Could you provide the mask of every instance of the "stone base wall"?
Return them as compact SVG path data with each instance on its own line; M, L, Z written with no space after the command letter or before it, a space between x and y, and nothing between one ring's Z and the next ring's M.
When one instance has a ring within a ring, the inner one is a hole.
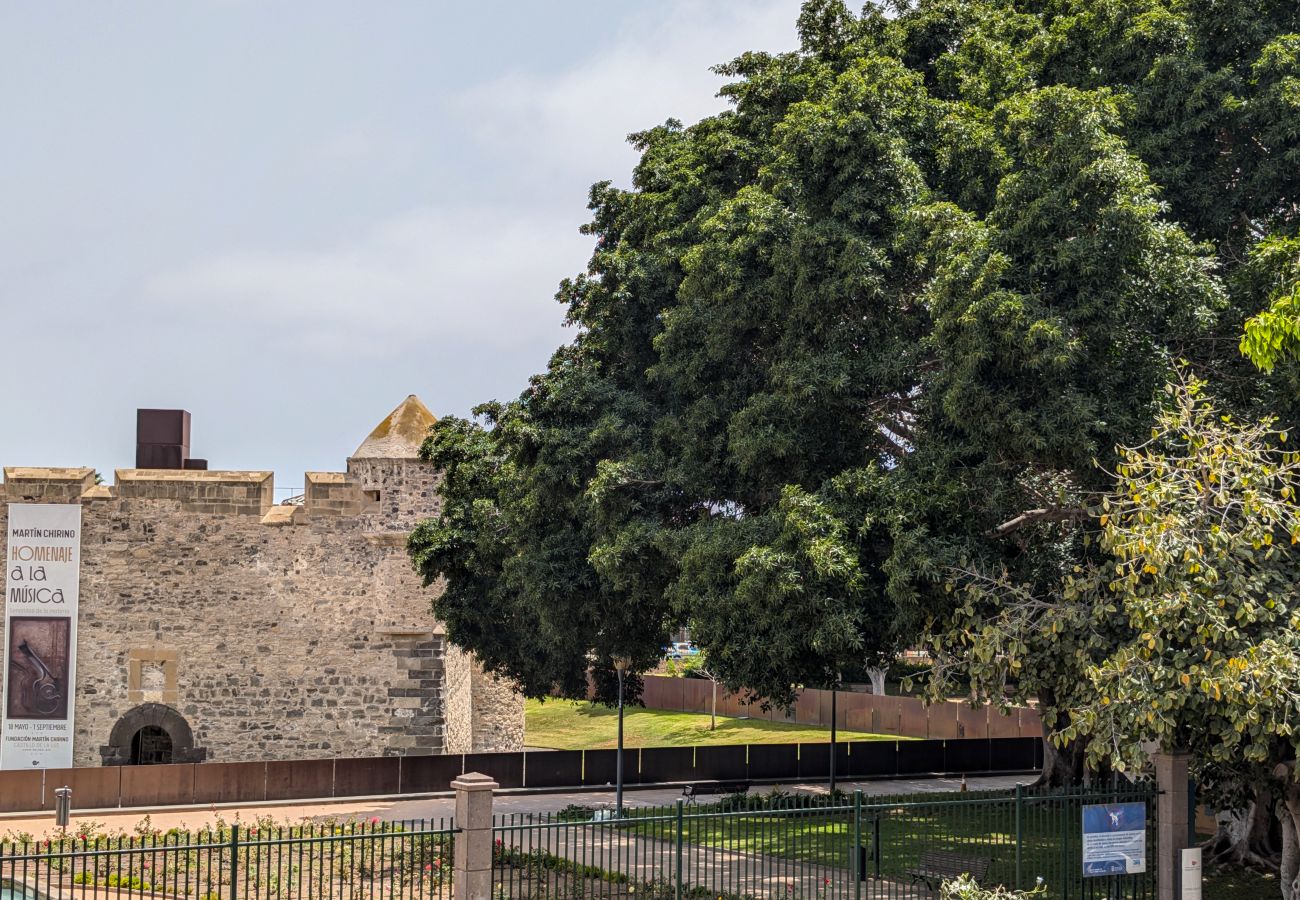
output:
M444 708L445 722L445 750L450 753L462 753L471 752L473 748L473 714L474 710L472 694L473 671L476 666L471 656L460 648L450 647L445 658L445 672L447 688L447 700Z
M485 672L475 664L471 674L472 686L472 743L475 750L485 747L500 748L508 747L522 749L524 742L524 706L518 693L507 683Z
M446 751L456 753L474 752L484 750L522 749L524 745L524 707L520 695L504 681L486 673L470 654L451 646L446 655L446 674L448 689L448 699L445 709Z

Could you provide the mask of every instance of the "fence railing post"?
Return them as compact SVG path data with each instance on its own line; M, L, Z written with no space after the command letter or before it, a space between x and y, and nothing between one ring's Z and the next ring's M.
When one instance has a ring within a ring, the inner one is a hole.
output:
M1015 890L1020 890L1023 884L1022 871L1023 825L1023 784L1018 782L1015 791L1015 875L1014 886Z
M882 841L881 820L880 813L877 811L873 817L873 859L874 873L877 878L882 877Z
M675 868L675 882L674 895L676 900L680 900L683 896L683 856L684 834L684 800L680 798L676 800Z
M861 900L862 894L862 884L864 877L865 852L862 843L861 815L862 809L862 790L857 788L854 792L853 819L854 848L853 861L854 891L854 900Z
M480 773L465 773L450 783L455 793L455 815L454 824L459 830L453 839L453 900L489 900L492 893L493 827L493 792L499 785L490 777Z
M231 825L230 850L230 890L229 894L230 900L238 900L238 864L239 842L239 824Z

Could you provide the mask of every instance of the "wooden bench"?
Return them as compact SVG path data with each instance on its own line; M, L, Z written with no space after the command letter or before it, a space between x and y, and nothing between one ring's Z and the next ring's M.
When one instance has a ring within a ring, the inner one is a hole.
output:
M913 882L924 882L931 891L937 891L943 881L956 878L964 874L968 874L981 884L986 877L990 862L989 858L974 857L951 851L924 850L916 867L906 872Z

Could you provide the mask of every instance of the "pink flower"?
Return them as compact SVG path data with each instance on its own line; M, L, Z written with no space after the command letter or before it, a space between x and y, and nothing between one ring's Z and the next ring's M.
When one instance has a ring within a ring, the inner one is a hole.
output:
M373 817L369 820L371 825L375 825L379 824L380 820L378 817Z
M431 871L434 865L430 864L426 864L425 868L424 866L425 871Z

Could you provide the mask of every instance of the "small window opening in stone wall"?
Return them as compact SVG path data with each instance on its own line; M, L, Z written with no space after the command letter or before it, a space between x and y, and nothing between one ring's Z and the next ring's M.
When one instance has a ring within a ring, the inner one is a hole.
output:
M173 704L179 701L177 677L178 663L178 651L159 646L131 648L127 655L128 702L138 704L147 702Z
M141 678L140 689L146 701L160 701L164 692L167 688L167 679L162 663L156 662L144 662L141 667Z

